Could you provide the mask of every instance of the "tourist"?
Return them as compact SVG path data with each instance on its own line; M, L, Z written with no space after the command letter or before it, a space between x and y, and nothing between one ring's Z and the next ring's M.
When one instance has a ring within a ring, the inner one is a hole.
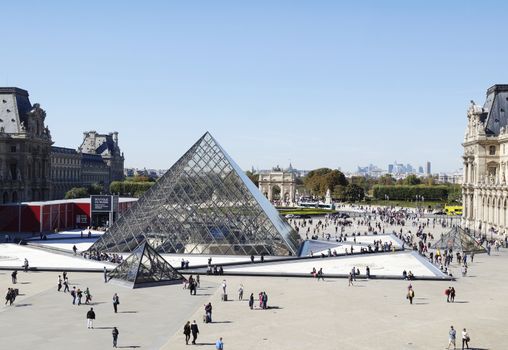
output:
M240 286L238 290L238 300L241 301L243 300L243 295L244 289L243 291L243 286L241 283Z
M67 293L65 292L70 291L68 282L65 278L63 283L64 287L64 293Z
M223 293L224 295L228 294L226 292L227 283L226 285L226 280L223 280L222 285Z
M254 302L254 296L252 292L249 298L249 306L251 310L253 310Z
M87 321L87 328L90 329L90 328L93 329L93 323L95 319L95 311L94 313L93 308L90 308L86 315Z
M250 257L251 263L253 263L255 258L254 255L251 255Z
M192 344L196 344L197 337L199 333L198 325L197 324L195 319L191 325L191 332L193 337Z
M220 337L218 341L217 341L215 345L216 349L217 350L223 350L224 348L224 344L222 340L222 337Z
M113 347L116 348L117 346L117 344L119 332L117 328L118 327L113 327L112 333L113 341Z
M92 299L92 296L90 292L88 287L87 287L84 293L85 295L85 304L89 304Z
M414 295L414 291L412 287L410 287L407 294L407 299L409 300L410 304L413 304L413 300L415 293Z
M184 329L183 333L185 336L185 340L187 346L190 339L191 329L190 321L186 321L188 322L184 325Z
M78 305L81 305L81 301L83 293L82 292L80 289L81 288L78 288L76 294L78 301Z
M450 296L451 290L451 286L449 287L445 290L445 294L447 297L447 302L450 302Z
M324 281L324 278L322 268L320 268L317 273L317 280L318 282L321 278L322 281Z
M267 309L267 305L268 297L266 293L267 292L262 292L262 309Z
M212 321L212 305L210 301L209 303L204 305L205 307L205 323L211 323Z
M453 345L453 349L457 348L456 347L456 332L452 325L449 332L449 340L447 349L449 350L451 345Z
M12 288L8 288L7 293L5 298L6 300L5 304L6 306L8 302L10 306L11 305L12 305L14 301L16 296L15 294L15 290Z
M464 345L466 345L466 348L469 349L469 344L470 338L468 332L467 333L466 328L464 328L462 332L462 350L464 350Z
M104 283L107 283L107 269L105 265L103 269Z
M348 286L353 286L353 276L351 272L349 273L348 282Z
M456 292L454 288L455 287L451 287L450 292L450 301L453 302L454 302Z
M77 249L76 245L73 245L72 249L74 253L74 255L77 255Z
M196 288L199 288L200 286L200 275L197 275L196 278Z
M370 269L368 265L366 268L366 273L367 279L370 279Z
M62 285L62 280L60 275L58 276L57 287L57 291L60 292Z
M11 274L12 284L16 284L17 282L17 270L14 270Z
M471 263L473 263L474 259L474 252L471 252Z
M76 288L74 285L72 292L71 290L70 294L72 298L72 304L75 305L76 303L77 294L76 292Z
M27 259L25 257L23 266L24 268L24 272L27 272L29 268L29 263Z
M117 313L117 306L118 306L120 302L119 301L119 297L117 293L114 293L113 298L113 303L114 313Z

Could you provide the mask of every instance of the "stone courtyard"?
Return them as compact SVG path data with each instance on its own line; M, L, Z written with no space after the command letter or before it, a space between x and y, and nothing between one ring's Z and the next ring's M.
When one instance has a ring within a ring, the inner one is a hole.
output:
M508 252L502 248L500 252L478 255L470 266L468 276L453 282L441 281L412 281L416 297L413 306L405 299L408 281L386 280L358 280L350 288L346 279L327 279L323 282L310 278L202 276L198 296L192 296L179 285L132 290L112 284L105 284L100 273L69 273L70 287L90 288L97 317L94 330L87 330L85 315L89 307L72 305L70 295L55 291L58 272L19 272L17 288L21 291L13 306L3 306L0 310L2 344L7 348L30 349L104 349L112 347L111 326L119 327L119 348L168 349L183 349L193 346L186 346L182 332L184 323L196 319L200 328L199 349L214 349L214 343L219 337L223 337L226 349L397 349L442 349L446 347L448 330L451 324L457 329L467 328L472 340L470 344L476 349L505 349L505 331L503 327L506 317L508 285L504 267L508 262ZM209 301L213 304L213 323L202 324L203 305ZM447 303L443 290L452 284L457 291L456 303ZM258 309L257 294L264 290L268 295L269 310ZM11 285L10 270L0 271L0 284L5 289ZM230 301L221 302L221 285L223 277L227 282ZM111 299L114 292L120 293L119 314L114 314ZM255 294L255 310L249 310L247 300L251 292ZM240 283L244 288L244 301L235 300Z

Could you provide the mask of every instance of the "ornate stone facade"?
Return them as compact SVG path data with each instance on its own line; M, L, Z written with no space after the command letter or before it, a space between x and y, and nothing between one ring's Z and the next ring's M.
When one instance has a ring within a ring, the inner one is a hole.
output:
M467 113L468 121L463 145L464 149L463 159L464 163L463 186L463 225L474 231L484 233L495 232L502 234L508 232L508 213L507 209L508 203L508 110L508 85L495 85L487 90L486 103L482 106L477 105L472 101Z
M45 123L46 112L37 104L32 105L29 100L29 95L27 91L12 87L0 88L0 203L5 203L36 200L48 200L50 195L50 151L52 143L51 134Z
M276 170L266 173L259 173L259 190L272 202L280 202L286 205L292 205L295 203L296 191L296 178L294 172L283 171L279 169L274 169ZM278 194L278 199L275 195L276 191Z

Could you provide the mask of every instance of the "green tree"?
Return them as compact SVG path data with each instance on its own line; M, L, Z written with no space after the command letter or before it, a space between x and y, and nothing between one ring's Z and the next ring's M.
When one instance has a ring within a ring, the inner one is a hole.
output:
M337 185L347 186L348 182L346 178L343 173L338 170L334 170L327 168L321 168L314 170L310 171L304 179L304 185L312 194L317 195L323 196L328 189L333 190Z
M380 176L377 182L380 185L394 185L396 182L395 178L390 174L386 174L384 175Z
M404 179L403 184L406 185L417 185L421 184L421 180L417 176L412 174L413 175L409 175Z
M254 184L257 188L259 185L259 174L256 174L251 171L246 171L246 174L249 178Z
M363 188L358 185L354 184L348 184L345 188L345 194L346 200L354 202L363 200L365 196L365 192Z
M104 192L104 185L100 183L94 183L90 185L88 189L88 193L91 195L96 195L103 194Z
M89 195L88 189L83 187L74 187L76 188L72 188L68 191L67 191L65 195L65 199L69 199L82 198L88 197Z

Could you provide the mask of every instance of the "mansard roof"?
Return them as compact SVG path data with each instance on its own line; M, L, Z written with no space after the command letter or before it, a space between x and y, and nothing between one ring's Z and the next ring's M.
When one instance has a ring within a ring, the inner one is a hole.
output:
M507 128L508 126L508 84L496 84L488 89L486 101L483 107L486 114L485 121L485 131L487 135L499 135L500 131L502 127Z

